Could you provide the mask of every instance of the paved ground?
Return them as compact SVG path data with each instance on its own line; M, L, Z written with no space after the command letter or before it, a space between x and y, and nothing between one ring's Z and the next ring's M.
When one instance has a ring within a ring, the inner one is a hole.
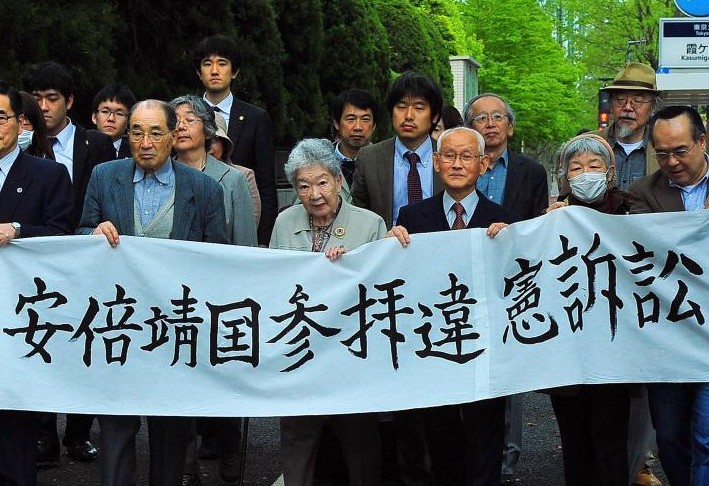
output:
M523 451L518 468L519 486L564 486L561 449L557 426L547 395L528 393L525 399L525 405L523 439ZM251 419L248 449L248 462L244 484L252 486L269 486L278 483L281 470L279 447L278 420L274 418ZM62 455L60 467L41 470L39 476L39 486L100 486L98 462L89 464L75 463L70 461L67 456ZM139 438L138 449L138 463L139 485L147 484L147 438L144 431L144 427ZM202 483L206 486L221 486L225 484L218 477L218 461L202 461ZM658 464L653 464L654 472L668 485ZM320 482L319 486L336 486L331 482ZM94 439L98 440L98 429L94 427Z

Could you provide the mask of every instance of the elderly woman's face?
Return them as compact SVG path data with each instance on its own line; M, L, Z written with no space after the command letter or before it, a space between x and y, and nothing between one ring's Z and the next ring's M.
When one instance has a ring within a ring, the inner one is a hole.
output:
M607 167L605 161L602 156L589 152L581 152L573 155L569 161L567 172L567 177L569 180L583 173L590 172L598 172L603 173L607 171Z
M295 186L298 197L316 225L325 225L330 223L334 217L337 211L339 203L339 193L342 186L341 177L334 177L328 169L321 165L315 165L297 171L295 179Z
M205 143L204 127L203 122L194 112L192 108L189 104L182 104L175 109L177 117L176 138L174 148L178 153L198 149L204 149Z

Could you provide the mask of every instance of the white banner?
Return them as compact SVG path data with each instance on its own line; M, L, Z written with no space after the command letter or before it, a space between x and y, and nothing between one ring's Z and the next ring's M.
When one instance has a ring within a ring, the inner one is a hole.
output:
M618 382L709 381L707 306L707 211L629 216L609 216L581 208L565 208L542 218L512 225L491 241L482 229L415 235L406 250L391 238L351 251L334 264L320 254L125 237L112 249L102 237L80 236L17 240L0 250L0 408L108 414L267 416L382 411L462 402L569 384Z

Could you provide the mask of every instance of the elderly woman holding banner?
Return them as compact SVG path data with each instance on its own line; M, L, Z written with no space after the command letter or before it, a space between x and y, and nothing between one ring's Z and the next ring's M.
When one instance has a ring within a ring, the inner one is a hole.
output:
M285 173L295 190L300 202L283 211L277 218L270 243L270 248L297 250L322 253L330 260L336 260L349 250L386 236L386 226L381 217L367 210L353 206L342 199L339 194L342 186L342 173L331 142L323 139L305 139L298 143L292 151L285 166ZM281 417L281 440L285 486L307 486L313 484L316 459L322 428L327 423L340 442L348 469L350 485L370 486L379 484L381 468L381 447L376 414L370 413L323 416ZM401 238L402 245L409 242Z
M563 386L550 391L552 404L557 418L562 444L565 479L567 485L624 486L629 485L628 442L630 403L629 385L621 384ZM570 187L571 193L563 200L554 203L545 211L548 212L571 205L587 207L604 213L620 215L628 214L628 194L614 187L615 165L614 152L605 140L595 134L587 133L573 138L562 147L560 157L560 177L565 187ZM488 229L488 235L495 236L504 225L497 222Z

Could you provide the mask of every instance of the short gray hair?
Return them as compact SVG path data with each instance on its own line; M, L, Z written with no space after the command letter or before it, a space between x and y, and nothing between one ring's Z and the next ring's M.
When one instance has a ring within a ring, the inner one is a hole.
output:
M185 104L190 106L195 115L203 121L203 129L205 137L205 149L209 150L213 138L216 133L217 128L215 120L214 111L202 98L191 94L187 94L176 98L171 101L170 105L175 110L180 106Z
M309 168L315 166L322 166L330 172L336 178L342 174L339 160L335 154L333 143L326 139L311 139L302 139L292 150L284 167L285 174L292 186L295 187L296 177L299 170Z
M564 144L561 148L560 172L559 175L564 182L568 182L567 172L570 160L578 154L587 153L591 153L600 156L603 160L608 170L615 166L615 157L611 148L600 136L591 133L587 133L573 138Z
M473 105L477 100L488 97L496 98L502 102L509 121L510 125L514 125L516 117L515 113L510 106L506 99L494 93L489 92L487 93L479 94L471 99L466 105L464 111L464 116L465 126L472 127L473 118L472 111Z
M449 129L445 130L439 137L437 141L437 145L436 150L440 153L443 140L453 133L460 131L471 134L477 139L479 151L479 155L484 155L485 145L484 137L477 131L471 128L465 127L456 127Z

